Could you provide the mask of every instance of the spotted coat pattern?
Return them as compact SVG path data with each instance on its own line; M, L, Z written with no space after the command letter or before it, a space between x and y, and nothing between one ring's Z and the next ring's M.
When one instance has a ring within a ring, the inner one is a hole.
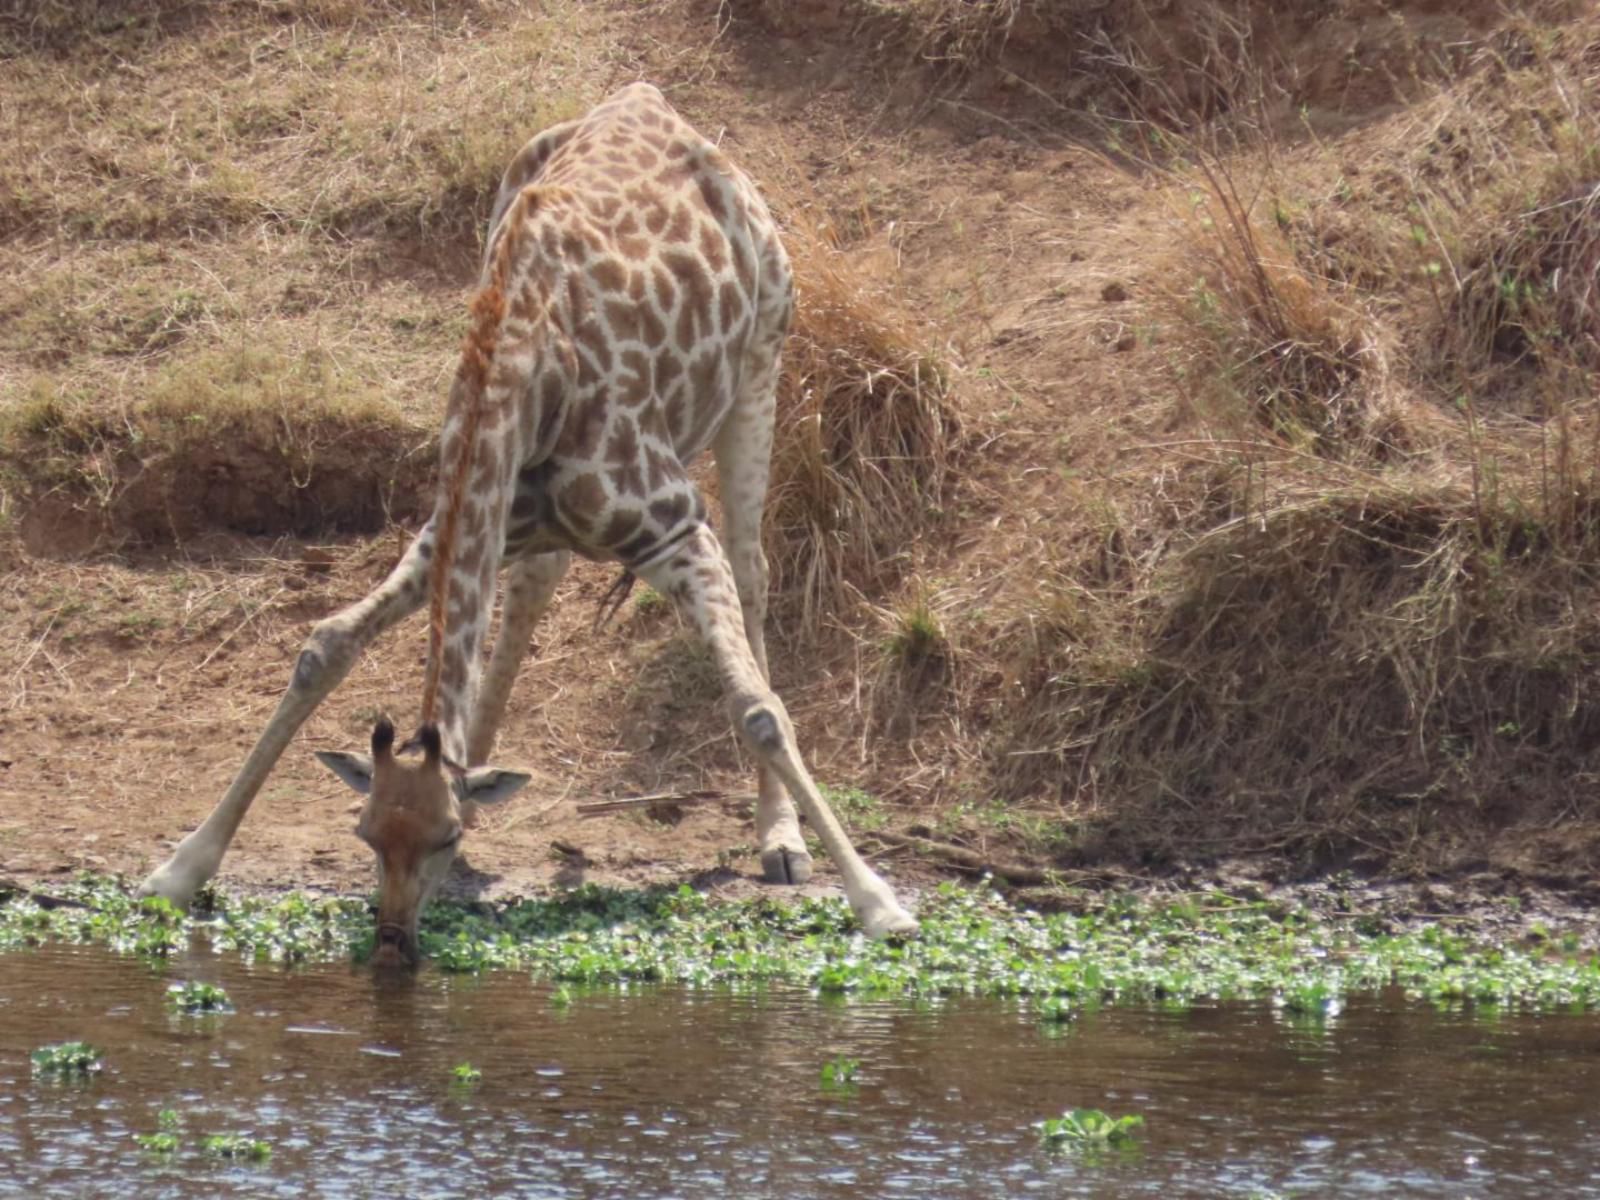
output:
M768 209L745 176L675 114L655 88L638 83L621 90L583 117L540 133L512 161L498 194L469 330L451 388L441 440L441 490L434 514L388 577L365 598L316 623L275 713L218 805L140 888L183 905L215 872L253 799L298 728L347 674L370 641L427 602L430 614L419 765L402 766L386 725L375 729L371 755L319 750L321 760L366 798L358 830L378 856L380 954L416 961L418 912L446 872L474 805L508 797L531 776L484 766L532 629L573 554L622 563L667 597L712 649L734 726L758 765L756 828L764 873L773 882L804 883L811 866L795 803L835 863L852 908L872 937L912 933L917 923L854 848L801 759L787 712L768 684L764 637L768 578L759 535L771 454L780 351L794 312L790 267ZM716 457L726 545L712 532L685 465L709 446ZM501 568L507 576L501 630L485 673L479 666Z
M558 550L621 563L637 573L669 552L707 519L704 501L685 471L742 404L770 429L772 373L793 315L793 286L789 262L765 203L741 171L678 116L654 87L638 83L619 92L584 116L540 133L518 154L502 179L486 251L483 290L504 293L482 390L470 386L470 344L453 387L440 452L446 478L463 462L472 463L452 548L439 676L439 711L448 753L464 754L464 720L473 698L473 675L499 562ZM465 459L461 448L475 405L479 407L475 446Z

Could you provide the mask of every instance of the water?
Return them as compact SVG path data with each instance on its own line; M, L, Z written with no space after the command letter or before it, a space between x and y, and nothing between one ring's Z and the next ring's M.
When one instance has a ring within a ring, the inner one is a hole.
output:
M244 966L202 950L161 972L99 949L59 947L0 957L0 1196L63 1197L767 1197L1249 1196L1270 1191L1315 1196L1600 1197L1600 1016L1444 1016L1391 998L1356 1001L1326 1027L1290 1023L1263 1006L1103 1010L1050 1037L1024 1010L998 1002L962 1001L917 1009L902 1002L830 1001L784 988L732 993L652 987L577 993L565 1008L522 976L383 978L353 967L277 970ZM1030 1122L1076 1105L1145 1115L1137 1152L1084 1158L1041 1151ZM107 1050L107 1071L84 1083L32 1079L27 1055L38 1044L82 1038ZM239 1011L211 1019L174 1016L165 1009L166 984L195 977L226 986ZM200 1155L199 1135L238 1130L272 1142L273 1156L261 1166L218 1163ZM140 1151L131 1135L155 1131L161 1108L182 1112L190 1142L168 1163ZM823 1092L819 1069L835 1055L862 1060L854 1092ZM483 1071L476 1085L456 1085L451 1069L468 1060Z

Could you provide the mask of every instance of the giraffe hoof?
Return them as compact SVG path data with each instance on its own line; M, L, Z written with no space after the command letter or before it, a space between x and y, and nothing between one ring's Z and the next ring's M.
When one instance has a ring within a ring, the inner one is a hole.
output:
M862 925L871 939L897 941L916 937L920 927L918 921L896 903L891 903L869 914L862 915Z
M806 883L812 876L812 858L808 852L783 846L778 846L763 852L761 856L764 877L767 883L796 886Z

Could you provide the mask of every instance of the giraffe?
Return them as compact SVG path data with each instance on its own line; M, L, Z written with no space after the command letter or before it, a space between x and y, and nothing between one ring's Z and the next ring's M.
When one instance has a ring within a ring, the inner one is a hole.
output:
M365 798L356 831L375 853L379 883L376 962L416 964L418 914L442 881L476 806L502 801L530 781L528 774L485 765L532 631L574 555L621 564L669 600L712 651L734 729L757 763L756 823L763 874L772 883L804 883L813 869L794 808L796 802L838 868L852 910L872 937L914 933L917 925L882 878L862 860L808 772L784 706L770 688L764 637L769 575L759 536L768 480L780 353L792 319L794 290L789 262L768 208L746 176L674 111L655 87L638 82L615 93L584 116L538 133L512 160L498 190L469 327L449 393L441 439L439 492L431 516L385 581L363 599L314 625L275 712L218 805L140 888L184 906L215 872L259 788L298 729L378 635L428 603L429 634L420 728L403 746L386 719L375 726L368 753L318 752L319 759ZM715 456L726 548L713 531L685 465L708 448ZM497 577L505 570L500 637L481 668Z

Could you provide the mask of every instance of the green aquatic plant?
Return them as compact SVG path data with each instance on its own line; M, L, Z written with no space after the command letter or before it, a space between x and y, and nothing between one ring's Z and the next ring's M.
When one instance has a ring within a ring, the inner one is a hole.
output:
M153 1134L134 1134L134 1142L149 1153L162 1156L173 1156L181 1147L181 1119L175 1109L163 1109L158 1116L158 1131Z
M1036 1012L1040 1022L1047 1025L1059 1025L1068 1023L1076 1019L1077 1012L1068 999L1057 995L1051 995L1046 997L1036 1006Z
M827 1090L842 1090L852 1087L857 1083L861 1064L859 1059L840 1056L826 1062L821 1069L820 1076L822 1087Z
M167 994L167 1007L182 1013L194 1015L205 1014L228 1013L235 1011L233 1003L225 990L219 986L200 981L180 981L170 985Z
M266 1141L252 1138L245 1134L237 1133L210 1134L202 1139L201 1148L206 1155L230 1160L263 1161L272 1155L272 1146Z
M41 1046L32 1051L30 1058L33 1074L60 1077L84 1076L101 1071L104 1066L104 1056L102 1051L87 1042L74 1041Z
M480 1080L483 1072L467 1061L454 1066L452 1073L454 1080L460 1084L472 1084Z
M1483 1009L1600 1010L1600 959L1593 950L1467 937L1431 922L1324 913L1209 893L1199 902L1154 901L1127 895L1081 896L1082 911L1044 914L1015 908L987 888L945 884L923 895L918 938L893 944L869 941L840 899L718 901L685 887L630 890L590 887L492 904L436 901L425 915L419 940L432 969L446 972L517 971L550 988L550 1004L559 1008L585 987L658 982L694 987L782 982L837 996L996 996L1023 999L1049 1028L1074 1012L1101 1004L1155 1004L1171 1007L1229 999L1271 1000L1297 1019L1323 1020L1351 995L1397 986L1418 1002ZM358 961L373 938L371 910L365 899L215 895L208 911L182 914L168 906L135 900L114 880L88 877L55 887L48 909L22 893L0 902L0 951L54 943L99 943L121 953L149 954L151 945L203 946L253 962Z
M1132 1145L1134 1140L1133 1130L1143 1126L1143 1117L1138 1115L1126 1115L1114 1118L1099 1109L1073 1108L1061 1116L1036 1123L1042 1141L1051 1146L1067 1146L1096 1149L1108 1148L1119 1149Z

